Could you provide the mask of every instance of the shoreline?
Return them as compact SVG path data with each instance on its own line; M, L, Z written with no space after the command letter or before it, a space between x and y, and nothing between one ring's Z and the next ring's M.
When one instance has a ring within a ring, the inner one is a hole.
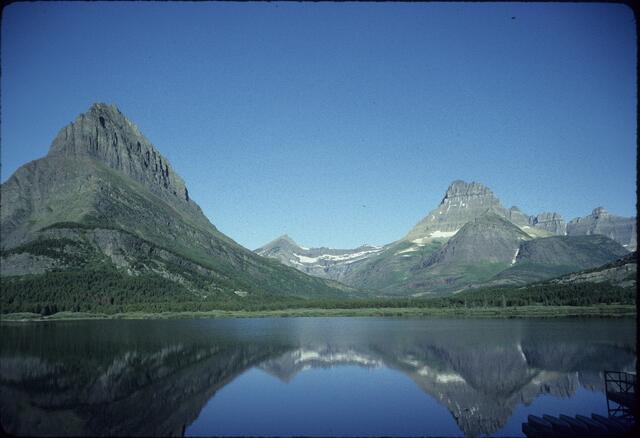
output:
M361 308L347 309L301 308L255 311L231 310L217 310L198 312L132 312L111 314L78 312L60 312L52 315L44 316L32 313L15 313L0 315L0 323L60 321L89 320L121 320L182 319L227 318L300 317L433 317L492 318L551 318L574 317L637 317L636 305L597 305L595 306L518 306L503 308L499 307L485 308L421 308L417 307L399 308Z

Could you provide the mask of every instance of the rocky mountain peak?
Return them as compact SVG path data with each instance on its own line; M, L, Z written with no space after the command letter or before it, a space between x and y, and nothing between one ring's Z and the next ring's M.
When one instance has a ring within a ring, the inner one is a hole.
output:
M556 235L566 235L566 224L564 220L560 214L555 212L544 212L534 216L530 216L529 221L530 225L550 232Z
M289 253L292 251L300 250L301 248L291 237L286 234L284 234L271 241L265 245L255 250L258 254L263 255L270 254L274 252L283 252Z
M482 184L481 183L473 182L468 183L461 180L455 180L450 184L442 201L443 205L445 203L460 201L483 199L485 198L489 200L499 202L490 189Z
M126 118L114 104L94 103L87 112L79 115L73 122L62 128L52 143L49 152L50 156L62 155L96 160L147 186L151 191L176 205L196 207L190 199L188 190L183 180L173 169L169 162L142 134L136 125Z
M605 217L610 216L609 212L603 207L596 207L592 212L592 217L595 219L600 219L601 217Z
M412 240L426 238L450 237L467 222L483 214L488 210L495 211L506 217L506 211L490 189L481 183L473 182L468 183L461 180L455 180L449 186L439 206L433 210L406 235L404 240Z
M288 247L296 248L303 248L295 242L288 234L283 234L267 245L271 245L273 246L277 245L281 246L284 245Z
M571 220L567 226L567 235L584 235L599 234L604 235L616 241L624 246L628 250L633 251L637 249L636 217L622 217L609 213L604 207L597 207L589 215Z

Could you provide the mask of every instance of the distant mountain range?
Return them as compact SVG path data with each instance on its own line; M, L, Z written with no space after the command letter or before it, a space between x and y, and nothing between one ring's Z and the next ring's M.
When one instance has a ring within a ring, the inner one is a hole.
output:
M567 224L558 212L547 212L528 216L517 207L505 208L490 189L480 183L455 180L448 188L440 204L412 228L402 239L380 247L364 246L351 250L334 250L326 248L303 248L287 236L283 236L256 250L258 254L277 259L308 274L339 281L354 287L377 290L381 293L419 296L454 292L472 285L491 285L524 284L599 266L617 259L637 249L636 218L625 218L612 215L600 207L584 218L574 219Z
M0 214L0 278L2 282L2 311L48 311L93 309L92 305L117 307L133 303L153 309L163 303L191 303L190 308L199 308L199 303L224 302L252 297L267 300L281 298L332 298L389 295L427 296L450 293L480 285L520 284L596 267L615 260L636 249L636 218L620 218L598 207L591 215L565 223L558 213L541 213L531 217L515 207L504 208L490 189L477 182L453 181L439 204L401 239L381 247L366 245L353 249L304 248L285 235L253 252L239 245L209 222L170 163L115 106L97 103L58 133L45 157L21 166L0 188L2 207Z

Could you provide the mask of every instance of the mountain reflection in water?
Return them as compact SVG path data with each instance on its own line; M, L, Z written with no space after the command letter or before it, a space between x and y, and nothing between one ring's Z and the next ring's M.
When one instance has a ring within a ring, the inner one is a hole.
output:
M180 435L198 418L207 402L220 390L249 369L257 368L284 382L291 382L298 373L308 369L347 366L392 369L410 378L426 395L448 409L464 435L492 434L501 429L518 406L531 404L540 395L571 397L580 387L603 392L603 369L633 370L635 366L635 320L592 319L534 320L456 320L442 319L402 320L367 318L293 318L289 319L243 319L175 321L93 321L3 325L0 358L0 420L5 431L18 435ZM314 431L300 430L301 435Z

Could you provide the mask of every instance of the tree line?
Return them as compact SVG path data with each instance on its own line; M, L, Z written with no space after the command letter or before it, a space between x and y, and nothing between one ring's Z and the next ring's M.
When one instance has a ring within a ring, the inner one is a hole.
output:
M43 274L20 277L4 277L0 279L2 290L0 305L2 313L29 312L47 315L62 311L111 313L130 312L140 312L234 310L257 311L306 308L337 309L376 308L470 308L544 305L553 306L586 306L600 304L636 304L636 288L623 288L605 283L594 284L590 283L568 284L547 283L518 287L498 287L466 291L452 296L432 298L396 297L311 299L252 293L245 297L239 297L230 290L204 295L194 293L182 285L152 273L131 276L114 269L55 271Z

